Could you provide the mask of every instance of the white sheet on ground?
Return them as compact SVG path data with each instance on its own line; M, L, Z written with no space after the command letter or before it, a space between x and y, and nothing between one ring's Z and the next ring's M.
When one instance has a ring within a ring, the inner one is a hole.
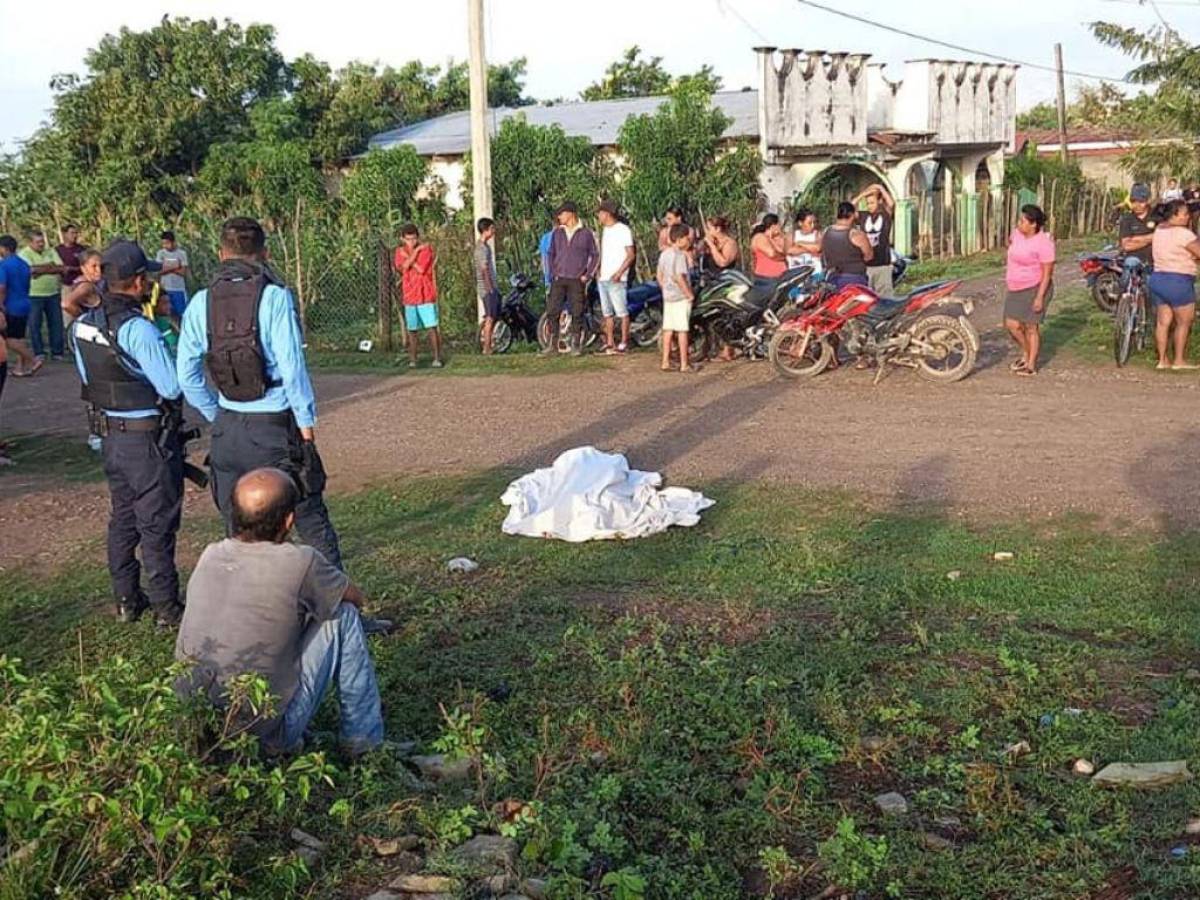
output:
M571 542L640 537L661 532L673 525L694 526L700 521L700 511L713 505L713 501L694 491L676 487L659 489L663 479L659 473L631 470L624 454L606 453L589 446L572 449L561 454L550 468L539 469L511 482L500 500L510 508L501 528L508 534L556 538Z

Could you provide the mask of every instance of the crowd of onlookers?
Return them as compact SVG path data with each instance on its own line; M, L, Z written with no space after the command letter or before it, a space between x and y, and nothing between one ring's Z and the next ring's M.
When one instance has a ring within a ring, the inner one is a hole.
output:
M99 251L81 243L79 227L68 222L62 229L62 243L51 247L43 230L33 229L26 233L23 246L11 235L0 236L0 393L9 375L22 378L35 376L48 361L63 362L68 356L67 329L72 319L85 309L97 304L103 288ZM186 251L177 245L173 231L163 231L156 259L162 266L160 281L162 308L156 311L156 322L172 347L179 319L186 305L189 264ZM4 442L0 442L0 466L13 464Z
M806 265L818 272L828 270L835 285L866 284L882 296L892 296L894 200L885 188L877 183L837 207L836 220L823 229L814 210L802 208L793 216L789 230L777 214L767 214L753 227L745 256L725 216L707 216L699 229L687 223L680 207L665 209L657 230L656 278L663 293L664 369L672 340L679 345L683 370L690 371L687 354L688 321L695 297L693 275L697 270L714 273L742 266L756 279L776 279L790 268ZM570 312L575 329L568 337L569 354L583 353L583 320L589 282L594 279L603 317L603 352L612 356L626 353L631 338L627 294L637 258L634 232L616 204L604 199L596 208L597 233L582 220L577 203L566 201L555 210L554 223L540 238L539 251L550 319L555 322L561 313ZM422 240L416 225L405 225L393 261L404 311L410 367L418 366L419 333L428 333L435 368L442 365L441 338L438 326L436 251ZM488 217L478 220L473 270L481 316L480 343L484 355L492 353L494 325L501 314L501 296L492 244L497 224ZM541 354L557 355L558 341L550 341Z

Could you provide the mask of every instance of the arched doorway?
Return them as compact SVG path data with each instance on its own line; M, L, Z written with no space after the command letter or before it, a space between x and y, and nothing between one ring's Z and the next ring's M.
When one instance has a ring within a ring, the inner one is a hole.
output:
M836 208L841 201L850 200L871 184L881 182L892 192L892 187L886 178L870 167L856 163L841 163L831 165L809 180L805 187L793 195L790 213L794 213L803 208L811 209L817 216L820 223L826 225L834 221Z

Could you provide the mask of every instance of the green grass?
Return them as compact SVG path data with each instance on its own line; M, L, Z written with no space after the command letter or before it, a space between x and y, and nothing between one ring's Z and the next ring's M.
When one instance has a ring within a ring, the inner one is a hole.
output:
M1096 306L1088 289L1082 285L1072 285L1057 292L1049 309L1043 329L1044 354L1050 357L1061 350L1077 359L1097 365L1115 368L1113 319ZM1146 350L1140 352L1134 351L1126 365L1128 369L1153 371L1157 360L1152 333L1148 338ZM1194 362L1200 362L1200 342L1194 334L1188 346L1188 358ZM1154 372L1158 377L1187 377L1188 372Z
M390 881L389 864L354 849L356 835L417 832L435 852L474 830L496 828L495 800L532 802L535 821L519 827L523 872L552 878L557 897L609 896L597 887L605 867L634 869L649 881L645 897L713 899L747 897L765 859L785 896L812 897L833 882L873 897L1048 898L1089 896L1127 866L1131 897L1195 897L1200 889L1200 853L1173 861L1186 819L1200 810L1200 784L1191 783L1156 792L1105 792L1070 774L1073 761L1200 759L1200 675L1190 669L1200 647L1200 536L1115 535L1077 517L972 529L938 514L874 509L850 496L768 486L706 485L718 503L697 527L634 542L575 545L506 537L499 530L506 473L410 480L333 501L351 571L372 598L374 611L399 620L402 632L373 646L391 736L465 740L476 726L491 777L483 792L412 794L391 766L381 762L355 768L294 815L298 825L330 841L330 852L311 889L312 896L362 896ZM31 670L93 668L120 654L155 674L170 660L171 639L145 626L121 627L108 618L106 576L92 547L89 559L68 560L57 576L8 574L0 583L0 652L22 656ZM890 789L908 797L908 814L886 819L873 808L873 795ZM444 563L457 554L478 559L482 569L468 577L447 574ZM1002 748L1024 739L1031 754L1006 761ZM951 850L926 849L924 832L949 838ZM467 716L449 730L438 704ZM212 535L211 522L189 522L191 537ZM486 699L503 682L512 690L505 703ZM338 797L350 803L334 819L325 812ZM993 562L995 550L1014 551L1014 562ZM337 719L328 707L319 726L332 730Z
M78 434L73 434L66 441L59 435L14 434L6 436L11 444L8 454L18 465L0 468L0 480L19 480L35 473L41 484L43 479L61 484L89 483L103 480L102 460L100 454L94 452Z
M552 359L539 358L533 347L520 346L506 353L486 357L466 346L452 347L446 355L446 366L440 370L430 368L431 356L427 346L423 344L419 359L419 368L409 370L407 354L402 350L390 354L381 351L368 353L327 351L309 351L308 360L312 368L328 372L406 374L437 377L492 375L543 375L572 371L611 368L612 360L592 351L580 359L564 354Z
M967 279L1002 272L1005 264L1006 248L1002 248L964 256L942 259L919 260L911 265L907 271L906 280L913 285L944 279ZM1094 250L1111 241L1111 236L1106 233L1060 241L1056 244L1059 261L1072 259L1080 252Z

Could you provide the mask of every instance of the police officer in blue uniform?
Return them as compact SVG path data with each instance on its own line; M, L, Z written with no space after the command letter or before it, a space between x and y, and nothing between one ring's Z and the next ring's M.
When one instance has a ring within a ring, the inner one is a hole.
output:
M319 550L331 564L342 568L339 544L323 499L325 472L315 444L316 403L304 356L301 327L293 297L266 264L265 235L258 221L238 216L222 224L219 253L221 264L210 286L193 296L183 315L178 350L178 378L187 401L213 423L210 454L213 495L229 530L231 522L233 488L241 475L261 467L276 467L292 475L303 496L295 511L295 527L300 539Z
M175 366L158 329L142 315L142 301L149 273L159 269L134 241L116 240L102 252L102 270L107 286L99 305L83 314L73 326L72 341L85 399L91 404L103 443L104 468L112 501L107 537L108 564L120 620L134 622L150 607L159 627L177 626L182 614L175 557L176 536L180 523L183 497L184 455L178 428L182 404ZM143 567L146 575L144 592L141 577ZM141 546L141 564L135 551Z

